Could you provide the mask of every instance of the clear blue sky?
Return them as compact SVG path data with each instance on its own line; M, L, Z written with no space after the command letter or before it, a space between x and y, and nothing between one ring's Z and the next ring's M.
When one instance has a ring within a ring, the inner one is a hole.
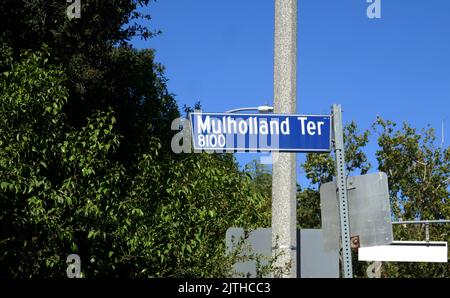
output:
M328 114L333 103L339 103L343 106L345 123L354 119L362 130L368 128L378 115L397 122L409 121L414 127L421 128L429 124L441 135L441 120L447 117L446 130L450 133L450 0L382 0L382 19L368 19L366 14L367 0L299 0L299 23L298 44L299 48L297 112L305 114ZM157 52L157 61L165 65L169 90L175 94L180 107L200 101L205 112L220 112L239 107L272 104L273 92L273 56L274 0L159 0L144 9L153 16L148 26L162 30L163 34L147 41L133 40L135 48L154 48ZM260 156L256 154L241 153L236 155L241 165ZM370 159L376 168L374 154L377 146L373 140L368 149ZM305 156L298 154L299 163ZM450 134L446 132L446 139L450 138Z

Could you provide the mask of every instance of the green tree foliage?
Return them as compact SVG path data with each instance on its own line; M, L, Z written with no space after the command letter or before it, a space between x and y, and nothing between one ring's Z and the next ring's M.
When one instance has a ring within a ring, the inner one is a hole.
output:
M396 123L378 118L374 124L374 129L378 134L378 141L379 149L376 153L379 165L378 170L388 173L390 195L393 217L397 220L419 220L450 219L449 189L450 179L450 148L444 148L436 147L434 130L430 127L419 132L406 123L398 130ZM383 275L389 277L450 277L450 268L448 264L419 263L387 263L383 267ZM394 226L394 240L425 240L424 226L412 225ZM432 225L430 229L430 239L436 241L450 241L450 227L446 225Z
M262 164L256 159L245 165L244 170L250 179L251 192L263 198L258 209L262 220L257 228L266 228L271 226L272 197L272 176L271 171L266 164Z
M114 111L92 113L83 128L72 127L67 122L63 107L67 100L68 91L64 87L65 76L62 70L48 62L48 54L35 54L28 51L19 62L12 61L9 70L0 76L0 176L1 180L0 205L0 262L3 276L30 277L64 277L66 270L65 258L73 252L81 256L83 275L87 277L110 276L140 277L153 276L227 276L231 269L231 259L225 256L225 231L232 226L254 228L268 224L265 214L266 198L253 191L250 177L239 170L232 156L203 154L174 157L165 151L159 138L149 138L133 167L126 168L115 156L119 151L123 139L118 130Z
M401 130L395 130L396 124L390 121L385 121L379 118L374 126L379 134L378 143L380 148L376 153L379 164L379 170L388 173L390 180L389 188L392 200L393 212L396 219L441 219L450 216L450 207L448 199L449 194L448 189L450 179L450 149L436 148L434 130L430 128L419 133L405 122Z
M321 227L320 194L316 189L309 187L302 189L299 185L297 188L297 222L298 228L309 229L320 229Z
M92 252L100 253L105 248L94 245L84 245L87 240L101 231L105 238L107 231L115 221L114 215L106 212L113 202L118 200L120 194L107 191L121 183L122 168L118 164L109 160L109 156L117 149L119 138L113 131L115 120L111 113L98 112L89 119L87 125L78 131L70 129L65 122L65 115L60 111L67 100L67 91L62 85L65 76L61 70L48 64L46 55L27 53L20 62L12 64L10 70L1 75L1 105L0 116L2 120L0 130L1 224L2 228L0 245L3 274L13 276L61 276L65 269L65 258L68 252L79 253L85 261Z
M0 33L1 111L1 216L2 232L0 236L1 274L7 276L65 276L65 259L68 254L77 253L81 256L83 276L223 276L228 274L231 263L224 255L225 230L232 226L255 227L267 224L264 207L266 202L261 194L252 192L251 178L239 171L232 155L174 155L170 148L171 132L170 123L180 115L174 99L167 89L163 66L155 62L153 50L134 50L127 42L134 37L148 38L157 33L139 25L139 19L150 19L136 11L137 6L150 4L150 0L81 1L81 19L69 19L66 14L67 2L58 0L8 0L0 2Z
M152 50L135 51L128 43L133 37L149 38L158 33L138 24L143 19L150 19L150 15L145 15L136 11L138 7L150 4L151 0L115 0L111 1L93 0L81 0L81 18L68 19L66 11L69 4L62 0L5 0L0 3L0 47L17 59L23 50L39 51L46 44L50 63L60 66L66 77L64 84L68 91L67 103L64 107L66 122L75 127L80 128L86 125L88 117L96 110L107 112L110 108L114 110L118 131L123 136L122 144L116 157L129 168L134 165L138 155L146 149L141 146L149 142L148 137L157 137L162 140L166 151L170 151L167 146L170 121L178 116L178 110L173 97L167 90L162 66L154 61L154 54ZM8 66L0 63L0 72Z
M109 1L93 0L81 0L81 18L69 19L66 13L67 7L71 4L66 1L50 0L3 0L0 5L1 26L4 30L1 39L15 49L23 48L38 49L42 43L48 43L54 50L70 55L81 51L86 53L86 58L93 54L100 55L109 50L111 45L123 43L129 40L136 35L145 38L152 37L155 33L144 27L139 25L139 19L149 19L150 15L144 15L135 11L139 6L146 5L152 0L113 0ZM62 58L63 54L55 56ZM21 33L16 35L13 33Z
M157 235L152 249L161 255L160 259L153 260L148 265L159 276L188 276L193 277L222 276L226 275L225 268L217 265L224 263L224 238L227 228L234 227L256 228L266 224L263 211L265 204L264 197L252 191L249 178L235 166L231 168L229 162L213 155L204 154L187 156L180 161L168 160L155 166L152 160L155 154L144 155L139 164L140 173L134 182L131 194L139 198L148 198L143 209L146 214L155 214L150 225Z
M272 193L272 177L271 172L268 166L259 162L257 159L255 159L245 165L245 171L250 177L252 181L253 191L260 193L269 199L271 199Z

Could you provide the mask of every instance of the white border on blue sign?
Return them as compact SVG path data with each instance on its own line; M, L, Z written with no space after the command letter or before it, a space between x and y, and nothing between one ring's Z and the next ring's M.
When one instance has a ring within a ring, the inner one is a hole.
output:
M208 112L191 112L189 116L191 123L191 133L193 149L200 152L208 150L209 151L232 153L239 152L250 152L254 153L261 152L284 152L288 153L292 152L303 153L329 153L332 151L333 119L333 115L321 115L289 114L267 114L235 113L230 113ZM196 143L194 139L194 131L192 117L196 115L222 115L226 117L229 116L240 116L238 115L247 116L267 116L271 117L276 116L302 117L324 117L329 118L330 122L329 143L329 149L325 150L319 149L295 149L285 150L265 148L216 148L206 147L196 148Z

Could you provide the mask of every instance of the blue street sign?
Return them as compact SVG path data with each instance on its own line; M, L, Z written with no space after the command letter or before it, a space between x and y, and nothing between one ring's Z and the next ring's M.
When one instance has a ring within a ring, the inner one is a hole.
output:
M194 150L209 150L217 152L230 152L245 151L250 152L254 151L295 152L329 152L332 150L331 141L331 115L325 115L251 114L207 113L195 112L190 114L193 143Z

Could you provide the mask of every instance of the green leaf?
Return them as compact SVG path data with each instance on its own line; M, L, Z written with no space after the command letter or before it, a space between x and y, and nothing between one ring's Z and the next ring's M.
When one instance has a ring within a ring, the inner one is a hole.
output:
M4 181L0 183L0 187L5 190L7 189L10 184L7 182Z

